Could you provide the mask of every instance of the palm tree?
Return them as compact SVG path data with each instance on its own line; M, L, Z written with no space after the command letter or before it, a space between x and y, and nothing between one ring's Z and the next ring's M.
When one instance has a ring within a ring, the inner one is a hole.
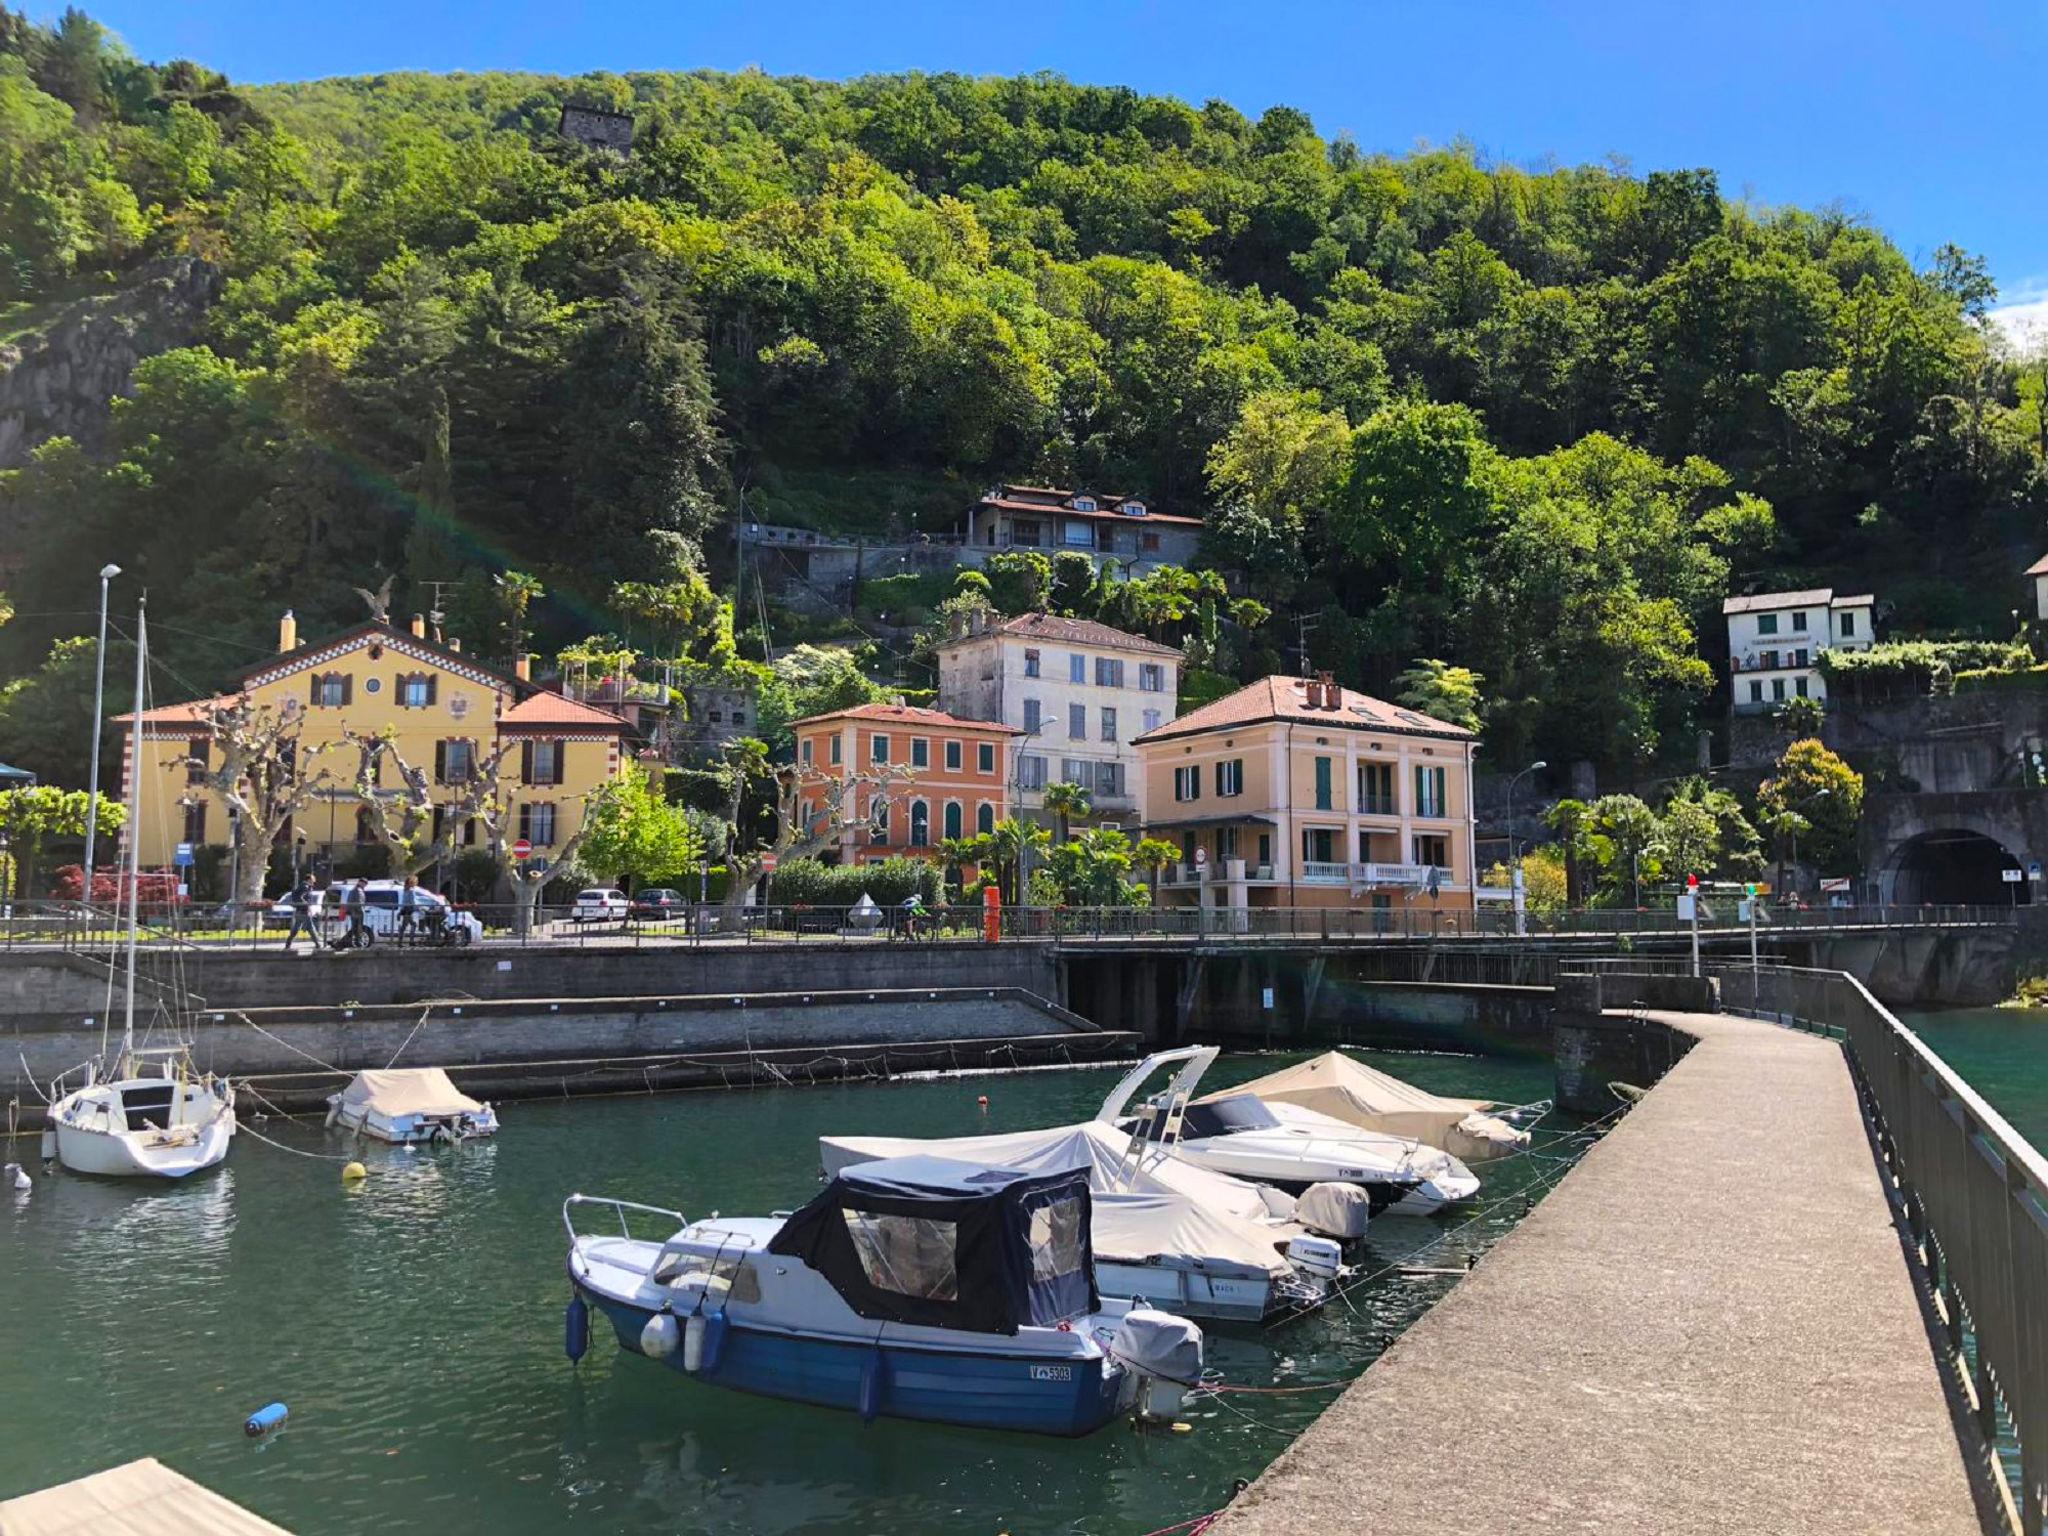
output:
M1012 817L996 823L991 832L983 835L987 841L986 853L997 872L999 884L1007 900L1014 904L1021 904L1021 864L1025 851L1044 847L1049 840L1047 830L1035 824Z
M1133 851L1133 861L1150 875L1151 902L1154 907L1158 906L1159 887L1162 882L1164 868L1179 858L1180 850L1174 843L1161 839L1148 837L1140 840Z
M950 882L957 888L962 882L963 866L976 862L977 855L982 852L982 837L978 835L973 837L950 837L940 839L935 846L937 854Z
M1547 826L1559 836L1564 863L1566 908L1576 905L1581 893L1580 864L1584 841L1590 822L1590 807L1582 800L1567 797L1555 803L1545 817Z
M1053 814L1056 821L1057 841L1061 846L1070 841L1072 817L1087 817L1093 807L1087 790L1077 783L1062 781L1049 785L1044 792L1043 802L1045 810Z
M509 569L494 578L507 614L507 627L510 638L510 653L515 659L525 653L527 645L526 619L531 604L546 595L544 586L536 577L521 571Z

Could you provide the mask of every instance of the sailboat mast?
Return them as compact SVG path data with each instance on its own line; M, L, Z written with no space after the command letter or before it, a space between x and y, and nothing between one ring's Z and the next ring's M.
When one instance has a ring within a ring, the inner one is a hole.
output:
M143 774L143 722L146 680L146 594L138 607L134 701L129 748L129 797L127 827L127 905L126 980L123 1045L118 1072L125 1074L129 1070L126 1064L133 1048L139 917L139 888L141 825L141 785Z

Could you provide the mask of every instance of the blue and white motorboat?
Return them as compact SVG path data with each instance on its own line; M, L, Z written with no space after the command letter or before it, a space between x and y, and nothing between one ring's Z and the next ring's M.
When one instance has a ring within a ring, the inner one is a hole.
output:
M793 1215L689 1221L679 1212L576 1193L564 1203L572 1287L565 1344L573 1360L587 1348L591 1306L610 1322L623 1348L728 1388L877 1415L1069 1436L1087 1435L1123 1412L1170 1420L1201 1373L1202 1333L1184 1318L1097 1295L1093 1274L1088 1176L1078 1169L1043 1175L925 1155L850 1165ZM583 1205L610 1208L618 1217L618 1235L579 1234L573 1217ZM660 1242L630 1236L631 1213L675 1221L673 1235Z

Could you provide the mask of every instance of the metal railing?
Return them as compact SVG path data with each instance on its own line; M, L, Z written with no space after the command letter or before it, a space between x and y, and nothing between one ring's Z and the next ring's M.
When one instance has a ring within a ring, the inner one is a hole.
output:
M1999 1457L2011 1498L2008 1513L2024 1536L2040 1536L2048 1509L2048 1161L1940 1057L1853 978L1842 973L1781 967L1719 968L1723 1008L1840 1035L1877 1133L1887 1172L1896 1185L1916 1251L1939 1298L1947 1348L1974 1388L1975 1416L1988 1444L1997 1445L2001 1408L2018 1455Z
M1682 945L1690 935L1665 909L1609 910L1526 918L1526 932L1515 935L1513 912L1494 900L1472 909L1469 892L1446 892L1436 902L1417 891L1401 904L1218 906L1171 900L1149 907L1005 907L999 917L999 937L1005 940L1470 940L1537 946L1552 942L1585 945L1605 936L1628 946L1639 941ZM984 915L978 903L937 907L912 926L896 906L873 911L794 904L677 906L658 913L579 917L572 907L553 905L525 911L508 904L458 904L444 943L589 945L890 940L984 942ZM50 947L101 954L122 940L126 918L117 907L69 902L16 902L0 905L0 947ZM281 941L288 925L272 901L239 908L200 903L146 909L142 945L212 946ZM1865 927L1960 927L2010 924L2007 908L1864 907L1783 912L1759 929L1763 941ZM370 947L443 943L429 930L400 935L395 910L380 905L369 912ZM1747 928L1733 922L1732 908L1726 921L1708 921L1700 930L1722 948L1747 947ZM323 908L316 918L316 938L331 942L347 933L341 913ZM1189 889L1166 882L1161 894Z

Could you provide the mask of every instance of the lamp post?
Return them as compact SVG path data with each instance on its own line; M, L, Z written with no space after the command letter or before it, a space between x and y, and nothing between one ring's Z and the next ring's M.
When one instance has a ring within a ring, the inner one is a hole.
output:
M122 570L117 564L109 563L99 571L100 587L99 620L89 782L88 812L85 841L82 900L89 908L93 897L104 685L106 636L108 619L109 584ZM133 766L139 772L139 762Z
M1506 810L1509 839L1511 900L1516 936L1526 935L1526 907L1522 875L1514 819L1514 794L1516 786L1523 777L1548 767L1546 760L1536 760L1509 778L1506 796Z

